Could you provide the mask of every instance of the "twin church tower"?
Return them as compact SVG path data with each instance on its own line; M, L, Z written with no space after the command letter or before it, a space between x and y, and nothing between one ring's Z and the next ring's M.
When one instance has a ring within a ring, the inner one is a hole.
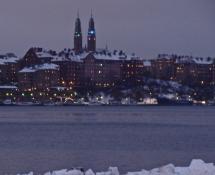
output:
M75 23L74 44L74 50L77 54L82 52L83 50L83 45L82 41L83 39L82 35L81 22L79 15L79 12ZM87 38L87 51L92 51L92 52L96 51L96 34L95 25L92 13L91 12L91 17L89 21L88 35Z

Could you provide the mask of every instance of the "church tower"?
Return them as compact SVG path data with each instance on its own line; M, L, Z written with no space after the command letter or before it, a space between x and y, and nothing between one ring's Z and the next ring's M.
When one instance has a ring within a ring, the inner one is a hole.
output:
M92 13L91 12L91 17L89 23L88 34L87 43L88 43L87 45L88 51L94 51L92 52L96 51L96 34L95 25Z
M74 49L77 54L81 52L82 50L82 36L81 25L81 21L79 17L79 13L78 12L77 18L75 23L75 27L74 40Z

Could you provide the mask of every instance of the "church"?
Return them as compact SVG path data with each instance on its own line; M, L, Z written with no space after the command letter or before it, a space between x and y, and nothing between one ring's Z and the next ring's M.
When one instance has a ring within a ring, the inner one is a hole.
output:
M79 15L78 13L78 15L75 24L74 42L74 50L76 54L82 53L84 50L90 52L95 52L96 50L96 34L95 25L92 13L91 14L91 18L90 16L89 24L87 40L87 48L84 48L83 50L83 39L81 25L81 21Z

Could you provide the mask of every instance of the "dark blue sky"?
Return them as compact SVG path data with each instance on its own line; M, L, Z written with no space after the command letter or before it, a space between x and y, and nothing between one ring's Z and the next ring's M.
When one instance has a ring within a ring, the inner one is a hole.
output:
M96 23L98 47L105 47L106 42L111 50L115 48L125 50L129 52L135 52L140 55L150 59L160 53L192 54L198 56L215 56L215 0L1 0L0 5L0 52L6 52L13 51L21 57L30 46L40 46L59 50L66 47L73 47L73 40L74 24L78 8L82 22L82 29L85 37L87 32L87 26L91 9L93 9ZM86 36L83 41L86 42Z

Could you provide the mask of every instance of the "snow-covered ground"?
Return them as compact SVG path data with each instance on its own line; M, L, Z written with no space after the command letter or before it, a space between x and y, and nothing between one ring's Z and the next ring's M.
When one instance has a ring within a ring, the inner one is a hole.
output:
M215 175L215 165L212 163L205 163L204 161L200 160L192 160L192 161L189 167L176 167L172 164L167 165L159 168L157 168L150 170L143 170L135 172L129 172L125 175ZM92 169L85 171L87 172L82 172L79 170L62 170L50 172L45 173L44 175L120 175L119 171L117 167L111 167L105 172L98 172L96 173L91 170ZM17 174L20 175L35 175L33 174L35 173L31 172L27 174Z

